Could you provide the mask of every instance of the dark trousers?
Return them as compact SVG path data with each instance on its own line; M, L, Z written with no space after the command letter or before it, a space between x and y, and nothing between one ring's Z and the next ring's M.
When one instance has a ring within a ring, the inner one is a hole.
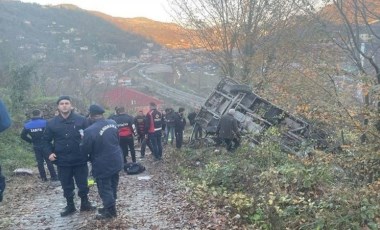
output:
M162 136L161 130L157 131L153 132L155 133L149 133L148 136L149 141L150 141L155 159L161 159L162 157L162 151L161 134Z
M138 134L138 140L137 138L138 143L142 144L142 143L144 139L144 134Z
M202 127L200 125L196 124L194 124L194 137L195 139L202 138Z
M128 163L127 162L128 151L130 150L133 163L134 162L136 162L136 155L134 145L134 140L133 136L131 137L120 137L120 146L123 152L124 162L124 163Z
M6 185L5 177L3 176L1 166L0 164L0 203L3 199L3 193L5 189Z
M119 180L119 172L105 178L96 178L96 181L99 195L102 200L104 209L105 208L109 208L115 205L117 197L117 191Z
M178 149L182 147L183 141L183 130L175 130L176 142L176 148L178 148Z
M153 149L151 143L148 138L144 138L141 143L141 156L144 157L145 155L146 146L148 146L148 147L153 154Z
M172 145L174 141L175 129L175 127L173 126L167 126L166 129L166 133L164 141L165 144L169 143L168 142L169 136L170 134L171 138L170 144Z
M48 157L44 155L42 147L35 146L33 149L34 149L36 161L37 161L37 165L38 169L41 179L47 179L44 164L45 161L49 171L51 179L57 179L57 174L54 167L52 163L48 158Z
M75 190L74 180L75 178L75 182L78 188L78 196L82 198L82 197L86 197L89 191L88 184L88 168L87 164L82 164L84 165L70 166L58 166L58 176L61 183L62 188L64 192L64 197L66 198L70 198L74 196L74 188Z
M238 148L240 145L240 143L238 139L237 138L229 139L225 138L224 140L226 144L226 147L227 151L231 151Z

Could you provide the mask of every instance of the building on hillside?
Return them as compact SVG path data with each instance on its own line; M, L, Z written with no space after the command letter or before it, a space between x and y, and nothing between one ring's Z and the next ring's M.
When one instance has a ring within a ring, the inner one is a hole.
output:
M126 77L121 77L123 78L119 78L118 81L118 86L132 86L132 80L130 78Z
M148 112L149 108L149 103L152 102L156 103L159 109L161 109L164 103L163 101L154 97L145 94L139 91L130 88L122 87L119 87L111 89L104 94L103 101L104 105L109 106L107 107L113 108L117 106L124 106L128 112L136 112L140 110L144 110L144 113Z

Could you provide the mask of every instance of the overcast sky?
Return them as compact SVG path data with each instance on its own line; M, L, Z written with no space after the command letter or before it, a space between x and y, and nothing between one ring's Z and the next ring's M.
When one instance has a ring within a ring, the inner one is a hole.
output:
M168 22L171 21L169 16L167 12L168 7L167 0L20 0L23 2L30 2L37 3L43 5L73 4L83 9L88 10L92 10L102 12L109 15L119 17L129 18L138 17L144 17L158 21Z

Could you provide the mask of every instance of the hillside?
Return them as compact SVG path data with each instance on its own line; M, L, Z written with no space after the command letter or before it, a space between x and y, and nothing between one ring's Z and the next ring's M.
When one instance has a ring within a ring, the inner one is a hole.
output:
M33 4L5 0L0 2L0 61L2 69L11 62L16 60L20 63L41 62L41 67L52 66L56 68L60 66L65 66L65 69L72 68L84 68L87 66L93 65L102 59L120 58L123 56L137 56L150 40L135 34L121 30L112 24L86 11L71 5L62 5L58 7L49 7ZM50 74L55 73L50 70Z
M153 40L157 43L168 48L188 48L191 46L190 43L186 37L183 29L178 25L174 23L168 23L160 22L145 18L126 18L114 17L98 12L92 12L93 14L98 16L114 24L118 27L126 31L130 31L143 36L149 38Z

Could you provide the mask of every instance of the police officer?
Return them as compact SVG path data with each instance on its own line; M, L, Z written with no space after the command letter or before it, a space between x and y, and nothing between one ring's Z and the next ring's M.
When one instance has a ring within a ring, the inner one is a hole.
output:
M98 209L99 213L96 217L96 219L105 219L112 218L117 216L116 207L117 190L119 179L119 173L123 166L123 162L122 151L119 144L118 128L116 122L110 119L105 119L103 115L104 109L98 105L94 104L89 107L90 119L93 123L92 125L84 130L84 135L82 147L82 151L89 156L92 167L92 175L96 180L99 194L103 203L103 208Z
M80 211L88 211L96 209L88 199L88 194L89 190L87 182L88 178L88 165L87 167L88 156L80 151L80 143L82 139L81 133L87 126L87 122L86 118L72 111L72 106L70 96L60 96L57 102L59 114L48 121L43 138L44 140L44 152L48 155L50 160L57 165L59 178L67 204L63 211L60 213L62 217L75 213L76 209L74 202L74 178L78 189L78 195L81 199Z
M45 173L44 162L45 162L50 173L51 181L57 181L58 179L55 169L51 161L49 160L47 155L44 155L43 148L44 143L42 138L45 130L47 121L42 118L42 112L38 109L32 111L32 117L29 121L24 124L24 127L21 133L21 138L27 142L33 144L33 149L34 151L38 169L42 181L47 181L46 172Z
M112 119L117 123L119 131L119 136L120 146L123 152L124 159L124 163L126 163L127 162L128 150L130 150L133 163L134 162L136 162L136 155L134 145L134 136L135 132L134 127L134 118L126 113L124 107L118 107L117 110L117 115L113 116Z
M156 160L161 160L162 158L162 145L161 141L162 129L162 124L163 120L162 115L157 109L157 105L153 102L152 101L149 105L150 110L146 115L146 121L145 130L146 138L148 138L152 147L154 158Z
M6 107L1 99L0 100L0 132L2 132L8 128L9 128L11 124L11 120L6 108ZM2 173L1 166L0 167L0 202L2 202L3 198L3 193L5 189L6 185L5 178Z

